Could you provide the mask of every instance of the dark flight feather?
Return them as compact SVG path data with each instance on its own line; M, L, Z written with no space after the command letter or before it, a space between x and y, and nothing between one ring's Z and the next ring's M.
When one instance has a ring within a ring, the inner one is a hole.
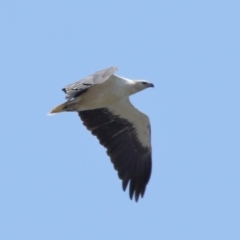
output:
M114 115L106 108L101 108L92 110L80 111L79 115L85 126L98 138L100 143L107 149L107 152L115 168L118 172L118 176L122 181L123 190L125 191L129 183L129 193L131 200L134 196L137 202L140 195L143 197L145 190L151 174L151 149L142 145L137 136L136 130L133 125L133 124L122 118Z

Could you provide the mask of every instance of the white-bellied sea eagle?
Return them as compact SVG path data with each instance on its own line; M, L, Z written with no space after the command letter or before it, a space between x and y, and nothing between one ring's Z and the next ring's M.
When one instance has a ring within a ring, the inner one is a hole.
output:
M107 153L110 158L119 177L122 181L123 190L125 191L129 183L129 193L131 200L134 196L136 201L138 201L139 196L143 197L146 187L150 178L152 165L151 152L151 133L150 124L148 116L141 112L132 105L129 99L129 96L150 87L155 87L152 83L140 80L132 80L117 76L114 74L117 70L116 66L99 71L79 81L69 85L62 89L66 94L67 101L53 109L49 114L72 111L77 112L86 128L92 132L98 139L100 143L107 149Z

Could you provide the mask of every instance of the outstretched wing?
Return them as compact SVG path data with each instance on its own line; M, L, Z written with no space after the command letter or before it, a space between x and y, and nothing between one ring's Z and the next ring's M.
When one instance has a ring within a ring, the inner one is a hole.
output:
M77 97L84 92L87 91L88 88L97 84L100 84L107 80L107 79L117 71L117 67L110 67L110 68L95 72L95 73L83 79L69 85L68 85L62 89L66 94L66 99L69 100L70 100Z
M147 116L139 111L127 100L120 103L113 104L108 108L103 108L91 110L81 111L80 110L79 115L85 126L98 138L100 143L107 149L107 153L110 157L115 169L118 171L118 175L122 182L123 191L125 191L129 183L129 193L131 200L134 195L137 202L140 195L143 197L146 186L150 178L152 165L151 154L150 124Z

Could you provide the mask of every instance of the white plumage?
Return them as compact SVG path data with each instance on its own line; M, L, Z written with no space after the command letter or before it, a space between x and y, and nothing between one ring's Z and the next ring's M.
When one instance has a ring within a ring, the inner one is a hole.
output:
M50 114L67 111L77 111L85 126L98 138L100 142L106 149L115 168L118 172L119 177L122 181L123 190L125 190L129 183L129 190L130 198L135 197L136 202L141 194L142 198L151 174L151 138L149 118L133 106L129 100L129 96L154 85L151 82L131 80L114 75L117 67L112 67L107 69L97 72L75 83L66 86L63 90L66 94L67 102L58 106L52 110Z

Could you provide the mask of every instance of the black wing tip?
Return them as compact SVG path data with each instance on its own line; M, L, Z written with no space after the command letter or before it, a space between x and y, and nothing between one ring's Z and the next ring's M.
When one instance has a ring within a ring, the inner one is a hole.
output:
M145 190L144 188L144 191L139 193L138 194L135 190L135 192L130 192L129 190L129 196L132 201L134 197L135 202L138 202L140 195L143 199Z
M122 187L124 191L127 189L128 183L129 185L129 196L132 201L133 197L137 203L140 197L142 197L143 199L145 192L146 188L151 176L152 165L151 160L151 154L149 157L149 161L145 162L145 165L143 169L136 168L139 170L133 175L131 176L128 175L129 173L122 178Z
M128 179L123 179L122 182L122 187L123 191L126 191L129 181L130 181L129 192L129 197L131 200L135 199L135 202L139 202L138 201L141 196L143 198L144 196L147 184L148 183L137 183L140 185L136 185L135 182L135 181Z

